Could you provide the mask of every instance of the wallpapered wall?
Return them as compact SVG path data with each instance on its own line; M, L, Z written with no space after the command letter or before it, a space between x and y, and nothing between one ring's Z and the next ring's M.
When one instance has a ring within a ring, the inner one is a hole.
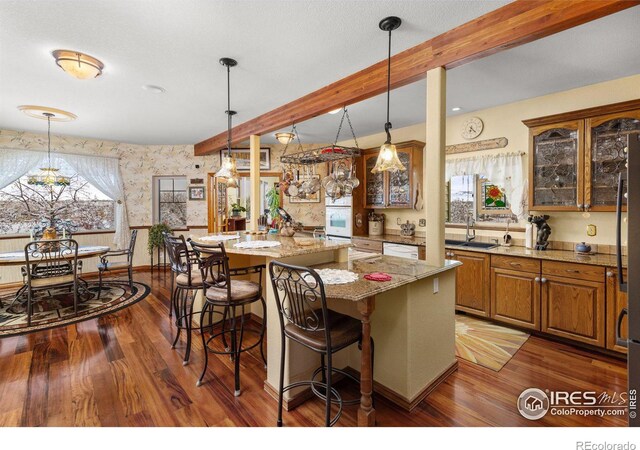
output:
M52 148L54 152L116 156L120 158L120 166L125 186L125 197L128 210L129 222L131 226L147 226L153 224L152 195L152 176L165 175L185 176L188 178L202 178L206 181L207 174L216 171L219 166L219 154L203 157L194 156L193 145L140 145L59 135L52 135ZM46 135L21 131L7 130L0 129L0 149L17 149L46 150L47 144ZM324 198L318 203L292 203L285 197L284 208L297 220L306 225L324 225ZM187 224L191 226L207 226L207 201L187 201ZM280 158L286 146L278 144L271 146L271 171L281 171ZM288 154L298 151L297 146L290 145L287 150ZM323 177L326 173L326 169L323 165L319 172ZM303 146L305 150L318 145L309 144Z

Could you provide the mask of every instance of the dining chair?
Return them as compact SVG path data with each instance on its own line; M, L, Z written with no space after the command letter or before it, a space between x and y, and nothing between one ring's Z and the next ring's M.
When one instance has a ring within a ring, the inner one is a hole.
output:
M333 367L332 355L356 342L362 350L362 328L359 320L332 310L328 308L323 281L314 269L272 261L269 266L269 273L277 306L281 337L277 427L282 427L283 394L289 390L307 385L315 395L325 401L325 426L332 426L338 421L342 413L343 405L354 405L360 403L360 399L343 400L340 394L333 385L333 374L337 373L359 384L359 380L347 372ZM298 381L284 386L284 377L286 346L287 338L315 352L320 354L320 365L312 374L309 380ZM331 404L338 404L338 411L331 419ZM371 339L371 359L373 364L374 345ZM320 373L321 381L315 380Z
M46 240L29 242L25 247L27 308L27 325L30 326L33 313L34 294L39 291L44 291L60 287L72 287L74 298L74 312L77 316L78 308L78 243L72 239L61 239L59 240Z
M240 382L240 357L242 353L259 346L262 359L266 367L266 358L264 353L263 344L266 327L266 305L263 295L262 272L266 265L257 265L248 267L229 269L229 260L223 243L208 245L195 242L190 240L191 247L197 256L204 290L204 303L200 316L200 331L204 350L205 360L204 367L196 385L201 387L208 365L208 354L230 355L234 365L234 395L239 397L241 393ZM261 302L263 310L263 318L260 330L249 326L245 326L246 307L256 302ZM243 347L245 333L257 334L258 338L256 343ZM224 351L215 350L210 344L217 337L221 337ZM236 279L237 276L257 275L258 282ZM223 308L221 321L214 323L212 319L212 313L221 313L217 309ZM211 334L207 339L206 330L211 330ZM229 328L226 327L226 321L230 321ZM221 329L216 329L217 324L221 324ZM229 335L230 345L226 344Z
M127 249L110 251L101 256L100 257L100 262L97 266L99 274L99 288L97 297L99 300L102 290L103 273L110 270L127 269L130 289L133 290L133 261L134 253L138 230L132 230L129 245ZM127 256L125 261L108 261L111 257Z

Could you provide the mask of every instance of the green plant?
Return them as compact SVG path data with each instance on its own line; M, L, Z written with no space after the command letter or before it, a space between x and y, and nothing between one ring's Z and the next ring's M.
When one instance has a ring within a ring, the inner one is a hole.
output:
M272 220L279 217L278 209L280 206L280 194L278 189L274 185L270 190L266 192L265 196L267 200L269 209L269 214Z
M160 223L154 225L150 227L149 231L148 240L148 251L150 255L155 248L162 248L164 245L164 239L163 232L171 233L171 228L165 223Z
M236 202L231 205L232 210L235 211L245 212L247 211L245 207L240 205L240 204Z

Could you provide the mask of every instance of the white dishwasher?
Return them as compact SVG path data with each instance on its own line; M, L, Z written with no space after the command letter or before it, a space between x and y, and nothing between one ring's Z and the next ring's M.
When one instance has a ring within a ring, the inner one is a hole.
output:
M383 253L384 255L400 257L410 259L419 260L418 247L419 246L398 244L385 242L383 244Z

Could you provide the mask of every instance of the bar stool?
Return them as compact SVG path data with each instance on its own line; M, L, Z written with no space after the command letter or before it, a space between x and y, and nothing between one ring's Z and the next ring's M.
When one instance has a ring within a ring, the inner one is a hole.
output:
M208 353L230 355L234 365L235 396L239 396L241 392L240 383L240 354L258 346L266 369L266 359L263 347L263 343L266 326L266 304L262 294L262 272L266 265L259 265L242 268L229 269L229 260L223 243L207 245L190 241L193 251L197 255L204 287L205 300L201 313L200 329L205 356L205 361L202 373L197 382L197 386L201 386L208 364ZM263 311L263 318L262 325L259 330L249 326L245 327L245 307L259 301L262 305ZM224 307L221 330L216 330L216 324L212 323L211 314L215 312L216 307ZM258 341L247 347L242 346L244 333L252 333L258 335ZM259 282L240 280L233 280L232 277L252 274L258 274ZM219 351L212 348L209 344L220 335L225 351ZM205 317L208 313L210 325L205 325ZM206 329L211 329L211 336L206 337ZM227 330L225 324L228 319L231 325ZM230 338L230 346L227 345L226 336ZM239 321L237 314L239 308L241 313Z
M200 271L196 265L197 261L195 254L189 250L183 235L177 237L165 232L164 239L173 275L172 280L172 293L170 310L175 311L175 324L177 328L176 335L171 348L175 348L180 336L182 328L186 330L187 336L186 348L183 365L187 365L190 358L193 311L193 302L196 292L203 289L203 285Z
M340 394L332 385L333 373L338 373L358 383L358 379L345 371L332 367L332 354L355 343L361 348L362 338L361 324L359 320L328 309L323 282L318 274L313 269L272 261L269 266L269 272L277 305L281 332L281 351L277 426L282 427L282 417L283 395L288 390L303 386L309 386L314 394L325 401L325 426L333 426L342 414L343 405L355 405L360 403L360 399L343 400ZM283 387L286 346L286 338L292 340L315 352L320 354L320 366L313 373L310 380L295 382ZM331 404L338 404L338 411L332 420L331 416ZM371 359L373 364L374 343L371 338ZM321 381L316 381L317 375L321 374Z

